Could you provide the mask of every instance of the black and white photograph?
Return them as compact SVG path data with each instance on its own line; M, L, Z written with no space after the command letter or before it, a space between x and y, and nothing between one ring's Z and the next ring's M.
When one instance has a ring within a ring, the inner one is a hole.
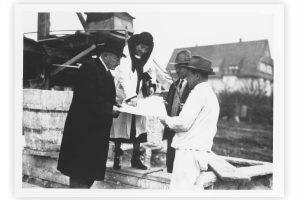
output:
M182 4L23 4L15 5L15 69L16 95L19 100L16 105L15 134L15 188L19 196L52 197L56 196L75 197L266 197L280 197L283 193L284 184L283 168L284 164L283 121L281 117L284 112L283 105L284 83L283 77L284 55L284 10L281 4Z

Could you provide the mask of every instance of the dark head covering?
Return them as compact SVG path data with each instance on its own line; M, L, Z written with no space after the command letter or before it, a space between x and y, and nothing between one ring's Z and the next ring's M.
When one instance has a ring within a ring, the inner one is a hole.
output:
M189 68L196 70L197 71L201 71L203 73L210 75L214 75L215 73L211 67L212 64L211 61L208 60L199 56L192 56L191 60L187 66L184 67Z
M143 44L148 46L152 46L154 45L153 41L153 37L150 33L146 32L141 32L143 33L137 34L136 44Z
M128 48L131 60L132 66L131 65L132 71L137 71L138 80L137 83L136 93L138 94L139 86L140 82L142 82L142 86L141 89L144 97L149 96L149 86L156 88L156 87L155 83L151 83L151 78L148 73L143 73L143 68L144 66L147 62L153 50L154 45L153 41L153 37L150 33L146 32L141 32L143 33L133 35L128 41ZM142 55L140 59L135 57L135 50L137 45L140 45L138 44L143 44L149 46L149 51L143 55ZM146 86L146 81L150 81L150 85Z
M138 74L142 73L144 65L146 64L153 50L154 45L153 41L153 37L150 33L146 32L141 32L143 33L133 35L128 41L128 46L130 57L132 61L132 71L137 70ZM149 46L149 51L145 54L139 59L135 57L135 49L137 44L143 44Z

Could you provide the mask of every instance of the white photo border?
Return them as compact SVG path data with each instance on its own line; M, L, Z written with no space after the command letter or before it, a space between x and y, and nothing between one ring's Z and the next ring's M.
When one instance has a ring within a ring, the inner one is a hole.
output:
M120 4L83 4L15 4L14 49L15 61L14 59L15 87L14 94L15 98L14 105L15 105L14 140L14 168L15 166L14 188L16 196L21 197L283 197L284 191L284 65L284 6L280 4L189 4L180 3L174 4L140 4L128 4L124 3ZM274 16L273 30L274 32L274 47L272 53L275 65L274 72L274 112L273 135L273 190L226 190L184 191L147 190L141 189L136 190L120 189L108 189L102 190L92 189L88 190L68 189L38 189L22 188L22 151L21 144L22 116L23 94L22 90L23 42L23 22L22 20L24 12L32 12L53 12L57 11L66 12L85 11L94 12L134 12L138 11L143 12L154 12L158 11L163 12L170 11L179 12L188 11L207 12L211 11L230 12L259 12L269 14Z

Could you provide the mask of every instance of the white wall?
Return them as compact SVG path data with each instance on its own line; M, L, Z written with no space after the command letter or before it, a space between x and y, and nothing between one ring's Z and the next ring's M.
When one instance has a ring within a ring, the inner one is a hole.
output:
M209 79L209 81L216 93L218 93L225 90L233 92L236 91L246 91L244 90L252 91L263 90L265 91L267 96L271 96L273 88L273 84L269 80L265 80L261 78L239 78L235 76L225 76L222 78L213 78Z

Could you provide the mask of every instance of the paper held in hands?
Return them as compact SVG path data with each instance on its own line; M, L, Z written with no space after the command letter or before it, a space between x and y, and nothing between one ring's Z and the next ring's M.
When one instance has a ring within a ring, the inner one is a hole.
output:
M136 107L128 105L125 103L121 104L121 107L117 109L121 112L127 113L144 116L151 116L156 117L167 116L167 114L165 106L163 100L163 98L158 96L150 96L152 97L142 98L138 98L137 101L137 105Z

